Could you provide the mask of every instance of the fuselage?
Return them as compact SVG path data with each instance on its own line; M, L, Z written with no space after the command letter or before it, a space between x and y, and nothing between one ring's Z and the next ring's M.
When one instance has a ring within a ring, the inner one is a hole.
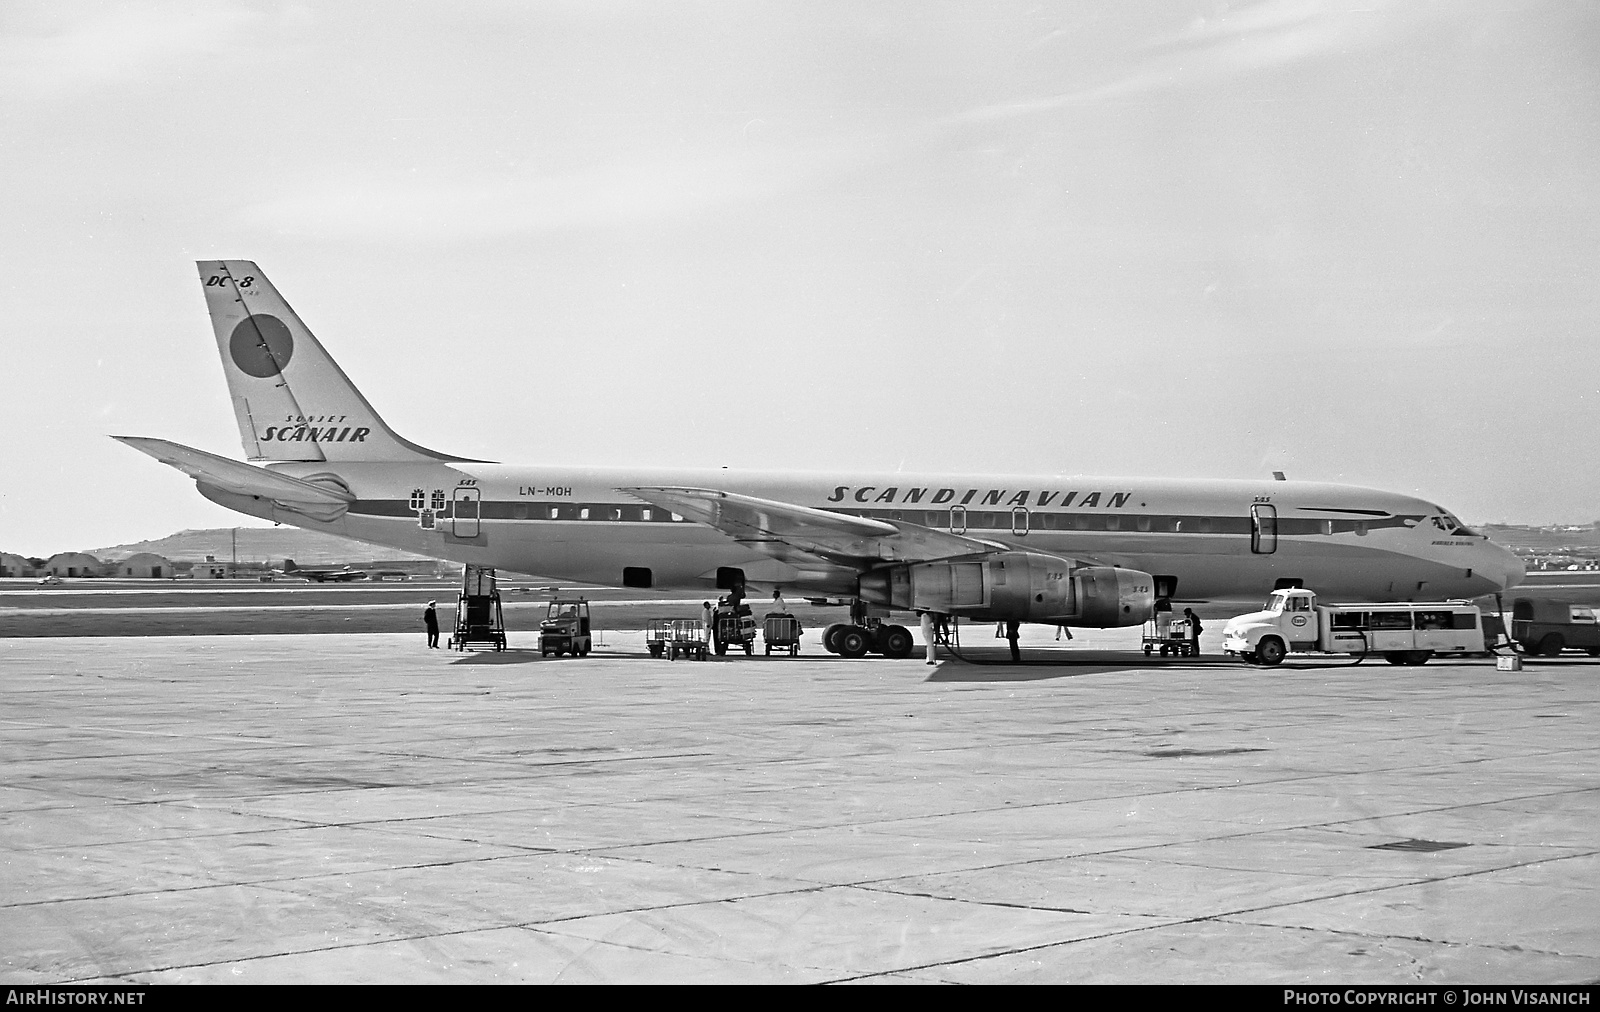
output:
M1290 481L1198 480L1043 475L830 474L505 465L453 462L276 463L271 469L300 478L338 482L356 497L347 508L313 516L260 499L201 486L205 495L240 512L421 554L577 582L700 591L716 588L718 569L740 569L750 587L811 598L854 595L858 571L799 553L746 544L617 490L626 487L673 485L714 489L857 516L915 523L1019 550L1138 570L1172 580L1175 599L1259 598L1283 581L1298 581L1322 594L1351 600L1392 601L1468 598L1498 592L1521 580L1523 568L1513 554L1463 527L1439 506L1414 497L1356 486Z

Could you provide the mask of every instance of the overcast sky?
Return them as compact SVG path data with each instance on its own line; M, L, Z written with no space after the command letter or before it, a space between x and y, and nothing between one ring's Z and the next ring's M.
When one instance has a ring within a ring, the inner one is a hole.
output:
M469 456L518 462L1243 477L1270 473L1420 492L1472 520L1547 523L1600 519L1600 348L1600 4L1475 2L824 3L73 3L8 0L0 10L0 424L0 549L34 555L252 522L202 500L189 479L105 437L152 435L242 457L193 260L255 259L391 425L418 443Z

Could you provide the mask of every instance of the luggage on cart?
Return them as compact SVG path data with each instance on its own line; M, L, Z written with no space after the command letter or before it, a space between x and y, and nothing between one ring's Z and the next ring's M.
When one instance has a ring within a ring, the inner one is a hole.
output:
M498 651L505 650L506 635L500 596L494 568L465 565L463 573L463 587L458 597L455 630L449 641L450 648L460 650L475 645L491 646Z
M728 649L742 647L747 655L753 655L754 642L757 632L757 626L749 605L740 604L737 608L722 607L715 611L714 643L716 654L723 655Z
M1142 638L1142 648L1145 655L1149 656L1158 648L1160 656L1197 656L1199 651L1197 642L1193 639L1190 626L1186 618L1172 616L1170 612L1158 612L1144 627Z
M764 616L762 636L765 647L765 654L770 656L775 648L788 650L791 656L798 656L802 629L798 620L793 614L786 613L769 613Z

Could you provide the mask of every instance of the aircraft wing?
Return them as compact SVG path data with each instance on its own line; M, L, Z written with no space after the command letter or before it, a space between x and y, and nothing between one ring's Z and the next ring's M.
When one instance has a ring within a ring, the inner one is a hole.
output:
M164 440L144 437L112 436L117 440L179 470L200 482L233 493L260 497L286 503L334 506L343 506L355 500L355 495L342 489L306 481L250 464L244 463Z
M819 509L717 490L685 487L647 486L618 489L640 499L705 524L768 555L783 558L791 548L840 564L859 566L881 562L919 562L1007 550L1004 545L947 533L904 521L887 521L850 516Z

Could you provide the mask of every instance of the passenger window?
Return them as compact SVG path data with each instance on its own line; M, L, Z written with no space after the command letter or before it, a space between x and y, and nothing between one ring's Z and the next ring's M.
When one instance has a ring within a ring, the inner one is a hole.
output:
M648 508L641 509L641 519L644 521L648 521L652 520L652 510Z

